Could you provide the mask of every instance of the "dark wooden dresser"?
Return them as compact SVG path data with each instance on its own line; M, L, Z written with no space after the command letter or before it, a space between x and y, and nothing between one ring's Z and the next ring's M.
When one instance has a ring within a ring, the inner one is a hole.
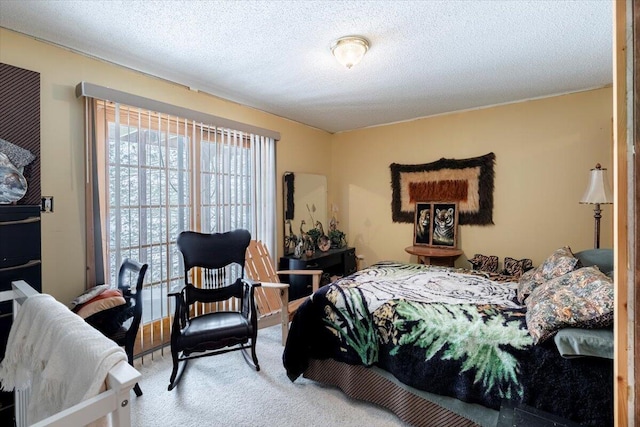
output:
M10 290L12 281L24 280L40 293L41 289L41 234L40 211L41 194L40 135L40 73L6 64L0 62L0 138L28 151L35 156L35 160L24 167L24 175L28 184L27 192L17 205L0 204L0 291ZM9 332L12 322L12 301L0 304L0 358L4 357ZM14 416L13 393L0 392L0 426L14 426Z
M356 261L355 248L341 248L339 249L331 249L325 252L317 250L313 256L309 257L304 255L300 258L296 258L291 255L281 257L279 263L279 270L323 270L323 275L321 286L330 282L330 276L345 276L356 272ZM289 299L293 300L312 294L312 288L311 277L307 276L282 276L281 280L290 285L289 294Z
M36 290L41 292L41 236L40 205L0 205L0 291L11 290L11 281L24 280ZM4 357L8 337L12 322L12 301L0 303L0 358ZM0 425L13 425L14 413L13 392L0 392Z

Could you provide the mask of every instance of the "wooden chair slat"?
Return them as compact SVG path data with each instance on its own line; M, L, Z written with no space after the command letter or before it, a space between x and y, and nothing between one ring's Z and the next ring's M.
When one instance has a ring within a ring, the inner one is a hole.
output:
M272 288L265 286L255 288L256 305L260 314L258 321L259 328L275 325L279 322L282 326L282 344L285 345L288 332L288 325L295 312L307 297L292 301L288 301L288 286L281 289ZM265 283L281 283L267 248L262 241L252 240L247 248L245 260L245 269L248 277L256 282ZM313 275L313 290L316 291L320 282L321 271L283 271L284 274L300 274ZM273 320L279 317L279 321Z

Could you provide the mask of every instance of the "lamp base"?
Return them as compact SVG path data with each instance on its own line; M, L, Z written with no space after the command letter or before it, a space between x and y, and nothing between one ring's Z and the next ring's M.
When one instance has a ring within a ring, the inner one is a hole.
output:
M600 220L602 216L601 213L600 205L598 202L595 206L594 211L595 226L594 233L594 248L597 249L600 247Z

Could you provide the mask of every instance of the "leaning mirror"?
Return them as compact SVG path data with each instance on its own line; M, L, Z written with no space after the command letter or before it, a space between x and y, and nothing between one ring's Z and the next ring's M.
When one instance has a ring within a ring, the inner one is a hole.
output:
M293 254L295 247L296 237L301 235L314 228L321 228L325 234L329 231L323 227L328 227L327 218L327 181L325 176L314 174L285 172L283 176L284 223L284 255Z

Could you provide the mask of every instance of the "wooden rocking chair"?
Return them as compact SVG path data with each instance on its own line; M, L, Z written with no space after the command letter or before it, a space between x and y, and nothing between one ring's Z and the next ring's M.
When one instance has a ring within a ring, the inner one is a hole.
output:
M258 310L258 328L262 328L275 325L279 323L282 325L282 345L285 345L289 328L289 324L298 307L305 301L307 296L293 301L289 301L288 294L289 285L280 281L279 274L294 275L312 275L312 288L313 292L318 290L323 270L288 270L276 271L267 248L261 241L251 240L246 252L245 268L248 278L261 283L261 287L255 289L255 297Z

